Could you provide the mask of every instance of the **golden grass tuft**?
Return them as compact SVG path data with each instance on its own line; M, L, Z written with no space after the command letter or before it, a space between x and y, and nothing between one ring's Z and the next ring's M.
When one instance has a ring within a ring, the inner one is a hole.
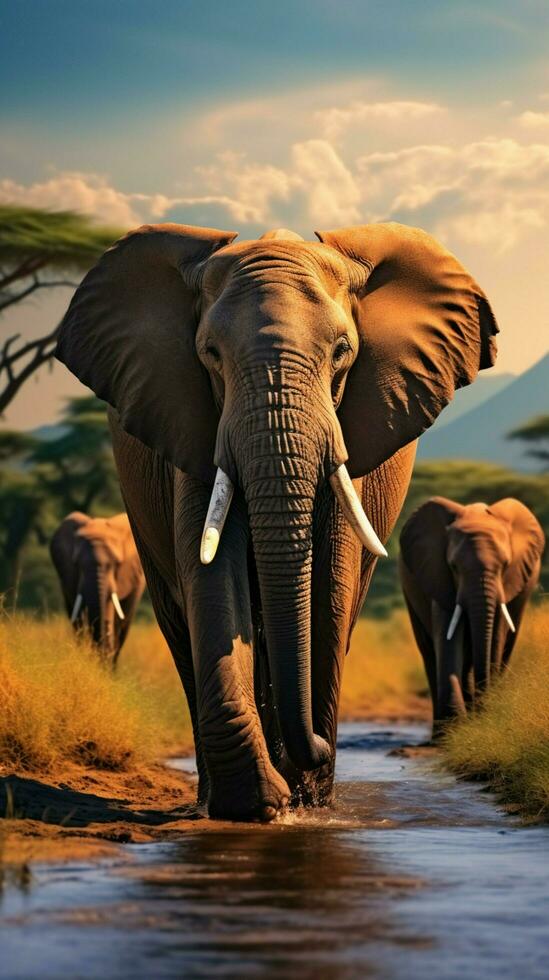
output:
M385 620L359 619L353 634L350 650L345 663L340 703L340 720L357 720L367 718L398 719L428 719L431 715L429 694L421 656L416 646L408 616L402 609Z
M454 725L447 731L442 744L445 761L453 771L462 776L487 780L504 801L526 817L544 819L549 818L549 602L527 610L520 637L506 673L492 685L484 700L482 709Z
M44 623L22 615L9 616L4 614L0 620L0 688L2 703L0 714L0 764L18 769L48 771L68 762L104 769L128 769L141 762L148 762L189 742L189 717L181 685L158 630L153 626L136 627L121 656L121 668L115 677L100 665L96 654L87 642L75 638L68 623L60 617Z

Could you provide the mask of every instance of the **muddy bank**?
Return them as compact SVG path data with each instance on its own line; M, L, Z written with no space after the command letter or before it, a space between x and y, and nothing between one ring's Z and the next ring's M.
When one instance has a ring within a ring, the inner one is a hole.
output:
M0 814L6 819L0 819L0 862L5 865L28 864L35 862L68 862L81 859L92 861L114 856L120 844L175 840L199 822L207 828L213 825L195 804L196 792L195 783L188 773L169 764L160 763L125 772L110 771L67 763L53 772L17 771L0 766ZM409 711L404 711L397 717L367 719L370 724L410 724ZM413 722L424 722L422 710L416 710ZM223 823L216 820L215 828L223 827Z
M87 769L70 764L55 773L18 773L0 770L0 811L6 818L0 822L0 860L5 864L25 863L44 861L98 860L116 854L116 845L175 839L197 821L207 823L202 812L195 807L195 786L186 774L164 765L158 764L127 772L115 772Z

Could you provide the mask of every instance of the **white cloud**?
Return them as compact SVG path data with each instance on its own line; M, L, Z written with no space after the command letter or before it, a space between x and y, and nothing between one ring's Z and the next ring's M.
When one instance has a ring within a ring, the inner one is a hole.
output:
M329 142L322 140L310 140L306 142L295 144L292 150L292 158L296 177L306 197L308 216L313 225L349 224L360 220L360 191L350 171L345 165Z
M401 101L397 100L380 102L366 102L356 100L343 107L334 107L317 111L315 116L319 123L326 138L332 140L336 139L351 126L373 121L392 124L397 122L421 119L444 111L444 107L434 103L426 103L415 101Z
M544 113L529 110L520 114L517 118L519 125L527 129L545 129L549 128L549 112Z
M512 139L478 141L460 146L422 145L395 152L368 154L357 161L363 203L368 206L370 218L393 217L412 223L422 224L446 240L456 240L486 245L501 251L512 248L529 229L545 227L549 222L549 144L521 144Z
M175 186L174 193L130 193L119 188L106 176L92 173L60 172L28 185L9 179L0 180L0 200L50 208L74 209L90 215L102 222L129 228L145 221L173 220L238 228L245 234L276 226L292 227L309 236L313 227L344 225L392 218L423 226L450 243L477 243L500 251L511 249L532 231L549 226L549 141L543 141L544 127L549 125L549 113L526 112L505 121L505 135L465 139L460 112L432 102L393 99L384 101L362 89L360 99L351 100L347 91L336 92L340 103L314 103L311 93L301 94L300 111L309 108L309 124L298 139L281 127L288 104L282 99L272 100L279 126L277 164L259 158L266 151L261 139L247 139L248 153L242 148L207 153L202 144L202 163L187 170L184 184ZM227 119L254 128L265 114L265 103L253 100L219 109L216 126L224 132L225 146L235 145L226 135ZM524 142L507 134L521 131ZM493 113L484 120L491 126L495 118ZM335 143L348 130L348 139ZM376 151L363 152L370 143Z
M209 194L171 197L161 194L126 193L111 186L106 176L91 173L61 172L42 182L24 185L10 179L0 180L0 202L54 210L72 210L89 215L101 223L127 228L134 227L144 222L164 220L170 211L177 207L216 207L232 216L236 220L246 221L253 220L253 210L238 198L233 199L223 194Z
M148 199L143 195L134 195L126 194L111 187L104 176L71 172L65 172L53 176L46 180L26 186L9 179L0 180L0 200L5 203L15 203L32 207L60 210L69 209L92 215L101 222L127 227L139 223L138 208L147 205L150 213L158 215L162 213L165 200L164 195L155 195Z

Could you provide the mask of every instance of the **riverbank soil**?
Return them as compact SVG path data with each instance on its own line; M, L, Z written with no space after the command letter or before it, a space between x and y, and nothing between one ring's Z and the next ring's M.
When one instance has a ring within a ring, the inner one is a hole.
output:
M197 820L207 822L202 811L195 807L196 789L188 777L181 772L160 764L143 767L136 771L110 772L67 764L53 773L15 772L0 768L0 812L7 818L0 821L0 865L28 863L32 861L70 861L82 858L92 860L110 856L119 844L173 839L186 831Z

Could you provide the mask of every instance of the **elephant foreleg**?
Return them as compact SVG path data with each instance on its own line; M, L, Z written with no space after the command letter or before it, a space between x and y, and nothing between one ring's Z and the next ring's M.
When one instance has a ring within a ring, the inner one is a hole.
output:
M231 819L272 819L289 798L289 787L271 763L254 697L253 635L247 561L248 545L248 528L245 506L239 494L235 493L214 563L204 566L199 561L200 542L210 494L209 488L184 474L177 474L175 485L175 533L178 573L190 634L197 701L197 714L199 735L209 779L208 809L210 816Z

